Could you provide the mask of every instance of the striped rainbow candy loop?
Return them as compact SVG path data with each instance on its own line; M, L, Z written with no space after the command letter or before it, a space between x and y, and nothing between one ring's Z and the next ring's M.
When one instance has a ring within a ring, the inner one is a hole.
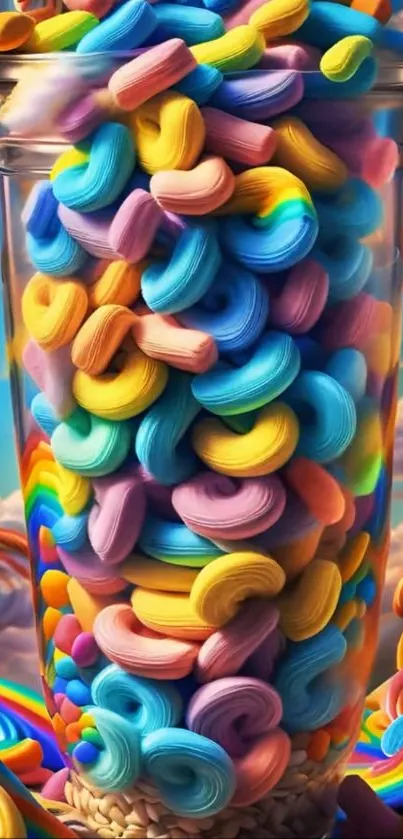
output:
M98 835L152 837L228 837L325 835L330 825L321 800L341 775L356 740L367 683L375 653L381 593L388 550L390 472L399 352L400 258L390 232L400 156L395 138L387 136L370 96L378 74L377 48L402 49L403 35L386 26L385 4L362 0L346 4L315 0L147 2L143 0L69 0L63 13L36 20L25 14L0 16L0 47L20 54L64 52L59 59L37 61L35 85L24 76L0 111L1 129L13 137L60 136L65 145L45 177L33 177L29 195L21 185L17 235L29 266L14 320L23 337L21 375L25 408L21 471L45 699L67 772L45 786L44 796L59 795L63 780L67 802L81 809ZM393 761L400 750L398 716L382 737L382 747ZM400 680L395 680L388 706L398 705Z

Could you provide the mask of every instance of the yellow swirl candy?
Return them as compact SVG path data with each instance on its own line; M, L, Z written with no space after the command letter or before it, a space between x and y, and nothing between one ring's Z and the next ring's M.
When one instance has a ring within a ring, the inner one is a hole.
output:
M215 630L215 626L199 616L192 603L188 594L150 590L138 587L132 592L131 600L133 611L142 624L152 630L169 637L187 640L206 640Z
M296 31L304 22L309 15L310 7L309 0L270 0L255 10L249 19L249 24L253 26L262 33L267 42L286 36Z
M205 126L200 110L193 100L175 91L166 91L151 99L135 111L131 122L135 137L138 161L144 170L150 174L165 170L188 170L196 164L205 143Z
M271 557L251 551L243 551L221 556L201 569L192 587L190 601L194 610L202 620L216 627L221 627L235 617L244 600L254 597L274 598L283 588L285 581L285 573L279 564Z
M280 203L298 200L312 207L312 201L308 190L302 180L283 168L272 166L250 168L235 177L235 189L230 199L216 211L216 215L255 213L258 218L263 218L273 212Z
M52 181L63 171L69 168L88 163L89 157L89 152L87 152L78 148L71 148L59 156L51 170L50 177Z
M327 560L313 559L304 571L298 581L291 590L283 592L278 601L280 612L280 626L287 638L296 642L302 641L312 637L322 630L329 622L336 609L342 585L341 575L335 563Z
M199 64L208 64L224 72L247 70L257 64L263 54L265 47L265 41L263 36L254 26L246 25L241 25L230 30L217 39L199 44L190 48L191 53Z
M165 563L147 556L131 555L128 558L119 569L120 574L124 579L133 584L148 589L182 593L189 593L194 582L199 572L198 567L197 569Z
M73 472L67 469L58 462L56 466L59 482L58 499L65 513L72 516L78 515L84 509L88 502L91 495L91 484L88 479Z
M78 330L86 314L88 306L87 292L84 286L73 278L66 278L61 281L41 273L37 273L29 280L22 297L22 315L25 327L30 335L44 350L53 351L70 343Z
M244 434L238 434L227 427L221 420L210 418L203 419L194 426L192 437L193 447L202 461L214 471L233 477L256 477L268 474L280 468L290 459L297 445L299 434L298 420L291 408L280 402L269 404L261 410L251 431Z
M0 836L4 839L26 839L27 834L23 818L14 802L4 788L0 787Z
M98 19L92 13L80 10L77 10L54 16L37 24L33 33L29 40L24 46L24 51L29 50L38 53L58 52L74 46L89 32L99 23Z
M327 50L322 57L320 63L320 69L323 75L334 82L344 82L352 78L364 60L371 55L373 48L373 43L369 38L359 35L353 35L343 38Z
M115 304L123 306L129 306L133 304L137 298L140 292L141 275L145 267L145 263L132 264L121 260L111 261L101 275L92 285L88 287L88 295L90 306L95 309L108 304Z
M337 190L344 184L348 174L347 168L342 160L338 156L317 140L304 123L296 117L286 116L275 121L273 125L277 138L277 146L273 161L293 173L303 181L310 190L322 191Z

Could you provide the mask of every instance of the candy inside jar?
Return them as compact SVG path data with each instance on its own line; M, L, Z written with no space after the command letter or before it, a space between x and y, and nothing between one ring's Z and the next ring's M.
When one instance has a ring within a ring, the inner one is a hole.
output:
M0 112L8 136L2 141L2 185L16 421L48 710L70 771L64 794L100 836L177 837L322 836L334 814L334 793L355 740L377 640L378 616L388 549L388 512L400 336L399 166L398 103L386 85L396 81L391 66L380 70L372 46L399 46L399 36L372 16L334 2L247 4L239 9L127 1L95 19L91 10L75 10L36 24L30 44L39 51L75 47L77 53L39 61L35 87L23 77Z

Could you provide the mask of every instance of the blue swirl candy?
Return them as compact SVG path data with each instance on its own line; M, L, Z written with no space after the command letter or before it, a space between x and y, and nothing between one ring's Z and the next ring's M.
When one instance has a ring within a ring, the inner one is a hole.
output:
M99 673L92 684L92 695L94 703L101 707L109 709L128 721L139 736L143 737L153 731L178 724L182 714L182 702L179 694L175 687L169 683L144 678L127 673L116 664L112 664Z
M222 82L224 77L222 73L215 67L205 64L200 64L179 82L173 88L193 100L197 105L201 106L207 103Z
M309 99L342 100L352 99L368 92L373 86L376 80L378 72L378 64L375 58L368 56L361 64L359 68L351 78L342 82L335 82L325 76L319 71L308 72L304 74L304 98Z
M69 552L74 552L80 550L86 542L88 537L88 511L78 515L72 516L65 514L60 517L52 528L52 534L56 544L62 547Z
M249 70L245 72L233 72L225 74L224 80L212 97L211 104L218 108L244 119L255 121L261 121L277 115L297 104L302 97L304 90L304 84L302 74L294 70L285 69L276 71L270 70Z
M370 276L373 264L373 253L367 246L348 235L333 238L323 246L316 246L311 253L311 257L321 264L328 274L329 280L329 302L335 302L349 299L356 296L365 286Z
M337 193L332 193L331 199L324 197L315 197L315 208L318 215L321 234L326 233L333 236L338 234L352 237L361 238L368 236L381 226L383 219L383 206L381 197L369 184L358 178L349 178Z
M107 52L112 50L121 51L131 50L142 45L157 27L158 21L153 9L146 0L126 0L126 2L116 6L98 25L83 37L76 47L76 52L80 54L100 52Z
M62 420L59 418L53 407L49 402L44 393L40 392L34 396L30 406L31 413L37 424L44 432L49 438Z
M333 353L323 370L350 393L356 405L365 394L367 381L367 365L365 357L361 352L353 348L343 348Z
M154 9L157 20L163 26L168 38L180 38L189 46L216 39L225 34L224 23L220 15L205 8L198 8L162 2L156 5Z
M49 182L37 184L31 192L23 212L22 216L26 231L26 245L28 254L32 263L36 269L44 273L55 276L69 276L82 268L88 258L86 252L70 235L65 229L58 218L58 202L53 191L53 185Z
M233 258L249 269L258 273L268 273L279 272L291 267L304 258L311 250L315 242L318 231L318 222L315 212L306 206L302 212L300 206L293 216L289 202L276 206L275 216L271 213L269 224L259 227L254 226L245 216L223 217L221 224L220 240L225 251Z
M138 733L130 722L109 710L95 706L87 708L93 718L104 743L104 749L98 753L98 759L92 764L86 765L85 769L81 766L81 773L90 783L99 788L111 792L115 791L121 792L133 786L140 773L141 758L140 747L140 739ZM79 761L79 752L74 749L73 757Z
M392 49L403 49L403 33L387 30L376 18L371 15L338 3L334 4L328 0L317 0L311 4L309 16L297 31L297 37L307 43L325 49L329 48L342 38L359 35L366 37L377 44Z
M190 530L183 523L168 521L149 514L138 540L138 544L145 553L152 557L161 561L177 565L193 567L203 567L224 553L216 545L206 538L199 535Z

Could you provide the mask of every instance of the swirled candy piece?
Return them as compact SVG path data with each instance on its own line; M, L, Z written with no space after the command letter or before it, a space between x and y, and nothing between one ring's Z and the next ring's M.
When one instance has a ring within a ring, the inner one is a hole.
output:
M313 731L326 725L334 719L346 703L346 688L338 676L332 677L332 669L343 660L347 649L347 643L341 631L335 626L329 625L316 636L298 644L290 644L288 651L279 664L274 683L283 701L283 712L282 723L288 732Z
M108 88L93 90L69 104L60 114L57 119L57 125L58 131L63 138L69 142L75 144L86 139L101 125L107 121L124 122L125 117L124 113L116 104ZM80 157L88 157L88 143L82 143ZM68 152L61 156L66 160Z
M328 79L338 82L343 82L352 78L364 60L372 54L373 44L369 38L361 35L350 35L340 40L326 51L323 55L320 62L320 70Z
M274 290L270 288L270 303L269 324L285 330L293 335L309 332L318 320L324 309L327 301L329 289L329 278L324 268L316 261L308 257L293 267L285 278L281 278L279 283L274 282Z
M189 428L200 411L200 406L192 394L191 387L191 379L188 374L177 371L171 371L167 387L158 401L148 412L141 421L136 435L135 446L136 454L142 466L160 482L165 485L172 485L187 479L197 470L197 460L192 450L190 442L184 439Z
M126 580L135 585L147 589L162 591L167 591L189 593L196 577L198 573L198 568L191 568L164 563L146 556L134 555L128 557L123 566L119 569Z
M139 545L146 554L167 563L193 567L202 567L223 554L211 541L193 532L183 523L167 521L148 514L138 541Z
M271 44L266 50L259 64L260 68L273 71L285 69L304 71L312 71L318 68L321 55L321 50L299 42L295 43L290 39L282 39L280 43L276 44Z
M48 351L53 351L69 344L74 337L87 313L88 299L86 290L83 285L72 278L65 278L62 282L54 280L49 276L37 272L28 282L23 293L21 303L23 321L30 335L40 347Z
M132 50L144 43L158 25L158 21L152 7L144 0L128 0L123 6L118 4L96 28L82 38L77 47L76 52L80 54L99 52Z
M298 442L299 426L295 413L284 403L277 402L263 408L258 415L251 431L241 435L232 431L218 419L208 418L196 423L192 435L193 446L200 459L210 468L217 472L233 477L258 477L275 471L287 462L294 452Z
M65 468L60 464L57 464L57 470L59 478L59 487L58 494L60 503L65 513L74 516L82 512L89 500L91 495L91 485L88 479L84 478Z
M305 569L292 590L282 592L278 601L280 612L280 626L286 637L292 641L299 642L317 635L330 621L337 607L342 585L342 579L337 565L333 562L323 559L313 559Z
M182 707L180 696L174 686L146 679L126 673L114 663L101 671L92 683L91 689L93 701L96 705L113 711L131 723L133 730L142 737L158 729L177 725L181 719Z
M287 485L291 487L317 521L328 526L340 521L345 511L345 499L341 488L333 476L315 461L302 457L295 457L284 467L284 475Z
M265 2L253 12L249 19L249 23L257 28L263 35L267 42L277 40L293 33L302 25L309 15L310 7L308 0L271 0L271 2Z
M219 557L213 562L201 570L192 587L190 598L191 603L196 613L204 620L213 626L220 627L224 625L236 615L242 602L251 597L274 597L279 594L285 583L285 575L283 570L276 561L268 556L253 552L242 551Z
M191 99L175 91L167 91L156 96L136 110L133 116L132 121L139 163L147 173L152 174L164 170L184 170L191 169L197 162L203 147L205 138L205 132L203 120L199 108Z
M243 350L253 344L261 335L266 324L269 311L269 298L265 285L248 270L230 263L224 263L218 273L213 283L199 303L180 313L178 318L185 326L195 328L212 335L220 353L224 353Z
M57 461L64 467L85 477L100 477L115 471L127 456L129 450L131 437L129 427L123 423L115 423L92 415L78 409L68 419L60 424L53 433L51 440L52 450Z
M81 549L87 540L88 511L75 516L71 516L67 514L62 515L55 523L51 530L55 543L71 553Z
M326 309L318 327L318 335L325 349L332 351L348 347L352 347L361 351L368 345L370 338L379 333L381 322L382 312L377 300L371 295L363 291L353 297L339 302Z
M172 500L174 506L181 518L190 529L202 536L212 539L246 539L269 528L281 515L285 506L286 497L283 485L275 475L269 477L245 479L238 481L210 472L197 474L193 479L174 488Z
M87 289L90 306L94 309L104 305L111 304L125 306L129 306L133 304L137 298L140 292L140 282L141 278L142 264L134 265L122 260L114 260L107 265L100 275Z
M371 89L376 81L378 73L378 63L374 57L370 56L365 58L356 72L351 78L341 83L333 81L329 79L319 71L306 74L304 78L304 94L306 99L313 99L316 105L316 100L324 100L333 101L342 100L343 102L350 99L356 99L361 95L368 93Z
M181 233L168 263L158 263L150 265L143 273L141 284L142 293L145 301L152 310L166 314L173 314L189 307L196 303L207 291L212 283L221 263L221 255L215 234L211 229L199 226L187 228Z
M146 498L142 479L134 468L119 471L112 476L94 479L93 483L94 497L94 503L89 513L88 526L88 537L93 548L103 562L110 564L119 563L125 559L137 541L144 520L146 508Z
M117 103L123 110L132 111L137 108L149 99L177 83L194 69L196 65L196 61L190 51L182 40L173 38L149 50L142 55L125 64L114 72L109 80L108 87Z
M23 221L27 231L26 236L26 245L28 254L33 265L40 272L60 277L70 276L82 268L87 258L86 254L81 245L73 239L58 218L58 203L53 193L52 183L48 182L44 184L40 182L35 185L28 199L28 205L24 208Z
M303 96L304 86L302 75L298 72L291 70L272 71L254 70L247 73L232 73L226 76L223 82L211 98L211 104L216 108L242 118L259 122L273 117L288 110L297 104Z
M144 353L152 358L164 361L172 367L188 372L201 373L210 368L218 359L218 351L213 337L209 334L199 330L183 328L173 316L153 314L143 315L137 320L133 328L135 342Z
M239 677L223 678L202 687L193 695L187 710L186 720L189 728L219 743L234 761L236 780L236 789L232 802L235 806L246 806L260 799L270 791L281 778L287 767L291 751L291 744L288 735L276 727L281 720L282 704L279 695L272 687L257 679Z
M58 52L75 46L83 37L97 26L99 22L95 15L87 11L79 10L74 11L69 11L62 15L58 15L38 23L29 42L29 48L32 52L39 53Z
M272 128L237 117L217 108L205 107L201 111L204 120L206 132L206 150L212 153L216 153L229 160L242 164L258 166L267 163L271 158L276 147L276 135Z
M134 613L143 626L164 636L189 641L202 641L214 632L214 628L197 614L187 593L168 592L144 589L136 586L131 596L131 602Z
M200 735L185 729L167 728L147 735L142 742L142 756L145 772L157 787L163 802L178 815L194 818L204 818L215 815L227 806L231 800L235 789L235 774L232 762L224 750L216 743Z
M278 609L272 604L265 600L249 599L243 605L235 617L205 640L199 651L197 662L196 675L199 682L210 682L222 677L235 675L243 668L248 659L275 633L279 617Z
M235 28L214 40L198 44L190 49L192 54L198 63L210 64L225 73L233 71L247 70L257 64L264 51L265 45L263 36L252 26L244 25Z
M204 43L218 38L225 33L224 23L220 15L204 7L200 8L173 3L162 2L155 6L155 14L159 24L162 25L168 37L180 38L189 46Z
M66 168L57 175L53 182L53 191L56 199L69 208L81 212L91 212L103 209L114 202L118 198L128 181L135 167L135 155L132 138L129 130L126 126L112 122L107 122L96 130L89 140L89 155L88 162Z
M81 764L80 773L89 783L99 788L112 792L116 790L120 792L133 786L140 772L141 760L139 734L129 721L110 710L90 705L89 712L93 718L103 742L103 749L99 751L97 760L86 768ZM73 749L73 757L77 758Z
M328 274L329 282L329 302L334 303L340 300L347 300L355 296L364 288L370 275L373 264L373 254L369 247L347 234L339 237L332 238L326 247L314 247L310 255L312 259L319 263Z
M298 31L298 36L301 40L322 48L329 48L347 36L362 36L385 48L394 49L401 49L402 43L401 32L389 30L381 25L376 18L350 7L340 8L341 4L335 5L327 0L319 0L311 6L310 14Z
M284 116L274 122L273 127L276 133L277 141L274 162L292 172L302 180L310 190L315 190L319 192L327 192L339 189L347 179L347 167L337 156L324 145L320 143L299 118L291 116Z
M34 19L27 14L8 11L2 11L0 19L0 52L7 52L22 47L29 39L34 29L35 25Z
M125 580L119 576L113 566L106 566L88 544L78 551L71 553L59 546L57 551L62 564L69 576L75 579L76 585L81 587L80 595L74 597L74 601L82 600L82 589L85 588L85 613L91 615L91 610L87 613L87 593L97 596L112 595L122 591L126 588L127 584ZM80 615L80 623L82 619Z
M260 408L275 399L289 387L298 374L300 365L299 351L291 336L278 332L271 331L261 337L257 345L248 352L246 362L238 368L220 362L211 370L194 378L192 385L192 392L198 402L211 412L223 416L242 413Z
M82 214L67 207L62 204L60 204L57 210L58 216L64 228L72 238L75 243L79 245L87 261L89 255L100 259L115 260L118 256L109 243L108 238L109 232L113 218L111 210L107 209L94 213Z
M35 421L48 437L51 437L54 431L59 424L61 420L46 397L44 393L38 393L33 399L30 406L31 413Z
M315 199L315 207L318 214L321 232L334 236L337 230L337 234L360 238L368 236L381 226L383 219L383 206L380 196L369 184L358 178L350 178L331 200L327 200L323 197Z
M194 643L172 638L165 638L154 633L144 635L144 630L129 605L115 604L104 608L95 619L93 631L97 644L109 660L114 662L128 672L148 678L152 678L160 680L174 680L182 678L190 673L198 652L198 645Z
M366 391L367 381L367 364L364 354L358 350L351 348L346 348L335 351L330 357L324 369L327 374L333 378L350 393L356 404L364 397Z
M223 81L223 75L218 69L206 64L200 64L174 86L176 90L194 101L200 106L207 103L215 91Z
M89 156L89 152L88 147L83 144L81 148L77 146L69 149L61 154L57 159L50 172L50 179L52 183L59 174L67 169L85 164L88 164Z
M150 190L156 201L165 211L188 215L205 215L216 209L229 199L233 191L235 184L233 173L221 157L210 157L203 160L190 171L182 170L173 170L159 172L152 177L150 184Z
M124 306L113 304L105 304L92 312L80 329L73 343L71 353L73 362L78 369L93 376L106 372L114 357L121 347L126 337L129 337L132 330L137 321L137 317L132 310Z
M357 418L354 402L349 392L342 387L337 381L326 374L318 371L302 371L297 379L288 390L286 397L287 401L295 411L301 422L300 435L296 453L320 463L328 463L338 458L348 447L354 438L357 425ZM303 417L306 410L310 410L310 421L305 424Z

